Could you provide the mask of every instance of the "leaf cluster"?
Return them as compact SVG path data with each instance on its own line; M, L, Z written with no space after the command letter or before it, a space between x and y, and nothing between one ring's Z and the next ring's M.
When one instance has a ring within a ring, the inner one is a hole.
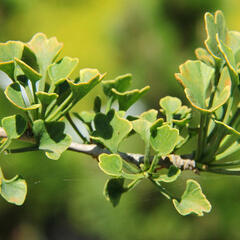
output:
M153 183L165 197L172 201L178 212L184 216L193 213L200 216L211 210L211 205L202 192L200 185L194 179L187 179L186 188L181 197L171 193L166 188L167 184L175 182L184 170L193 170L196 174L204 171L225 174L239 175L239 168L240 162L237 155L240 150L238 140L240 135L239 100L240 33L228 30L222 12L218 11L213 15L209 13L205 13L205 25L207 37L204 48L199 48L195 51L197 60L189 60L179 66L179 72L174 75L183 87L186 97L190 104L191 108L183 105L179 98L167 96L159 100L159 110L151 109L146 111L137 116L128 116L126 111L149 90L149 86L139 89L131 90L132 75L128 74L122 75L110 80L103 80L106 74L102 74L96 69L81 69L77 78L72 80L71 75L78 63L78 58L60 57L62 46L55 37L48 39L44 34L38 33L27 43L12 41L0 44L0 70L6 73L12 82L5 90L5 96L15 107L21 109L23 114L4 117L0 122L7 136L1 136L0 152L21 152L29 150L39 150L44 151L49 159L57 160L68 148L73 148L71 136L66 133L66 123L67 121L82 140L84 146L91 146L95 144L101 151L97 154L91 154L97 157L99 168L111 178L105 183L104 192L105 197L115 206L119 203L121 196L131 190L141 182L147 180ZM17 177L11 180L5 180L2 174L0 178L1 195L8 201L19 205L23 203L27 190L25 181ZM127 138L135 134L144 141L145 147L144 155L137 158L132 157L128 154L119 151L120 144ZM99 95L95 98L92 111L71 112L72 108L84 98L96 85L101 85L107 100L105 105ZM13 139L28 139L31 143L30 147L11 150L9 147ZM81 126L77 124L75 120L81 121Z

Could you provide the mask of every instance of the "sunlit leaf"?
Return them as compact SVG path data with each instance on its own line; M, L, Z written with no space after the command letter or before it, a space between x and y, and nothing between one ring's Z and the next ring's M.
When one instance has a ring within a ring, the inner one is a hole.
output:
M23 98L22 91L21 87L19 83L15 82L15 83L10 84L6 89L4 93L5 93L5 95L12 104L19 108L23 110L31 110L39 108L41 106L40 104L36 104L28 106L27 105L24 100Z
M30 79L33 83L34 85L42 76L42 75L28 65L19 59L17 58L13 59L15 60L17 64L21 69L24 73L28 79Z
M0 168L0 180L1 184L0 187L1 191L1 195L4 199L10 203L12 203L18 205L22 205L24 202L26 197L27 191L27 186L26 181L19 176L15 176L14 178L8 180L4 178L4 177L2 172Z
M156 133L153 132L151 137L150 140L152 146L154 150L158 152L158 154L162 156L166 156L167 154L171 153L178 142L179 132L177 129L171 128L171 127L167 125L163 125L163 126L157 128L157 129Z
M0 70L4 71L13 81L14 77L14 59L15 57L20 59L22 56L23 49L24 47L23 43L22 43L18 41L9 41L5 43L0 43Z
M71 137L67 135L64 133L65 125L63 122L45 122L42 120L35 120L33 124L33 132L38 144L40 150L41 150L45 151L47 156L51 159L55 160L59 158L62 153L70 146L71 142Z
M102 82L103 90L106 96L111 97L113 94L112 89L116 89L119 92L124 92L129 89L129 88L131 84L132 75L130 74L127 74L119 76L113 80L107 80Z
M68 78L74 70L77 65L79 61L77 58L64 57L61 61L58 62L50 65L48 69L48 73L51 81L56 85L62 82Z
M167 174L162 174L157 178L153 180L155 181L162 182L166 182L168 183L176 181L176 179L180 176L181 172L182 171L178 168L172 165L171 167L170 165L170 167Z
M69 80L68 79L68 83L70 86L73 96L72 95L73 100L73 104L74 104L80 100L85 96L99 83L100 83L104 76L105 75L100 74L98 70L96 69L91 69L87 68L89 69L84 69L80 70L80 78L79 82L73 82Z
M207 50L203 48L198 48L195 50L195 54L198 59L207 64L210 66L215 66L215 62L213 57L209 54Z
M92 139L97 141L101 143L111 151L116 154L119 145L128 134L131 131L132 127L131 123L127 120L123 118L119 117L118 113L113 110L110 110L106 115L102 113L98 113L95 117L94 121L95 127L96 129L91 137Z
M150 88L151 87L147 86L139 90L137 89L129 91L123 92L124 93L119 92L115 89L114 88L112 89L113 95L116 99L118 99L119 106L119 110L127 111L128 109L129 108L145 94Z
M189 60L184 63L185 64L180 65L180 73L175 74L175 76L180 83L184 86L185 90L184 90L187 98L194 107L202 111L205 111L210 112L215 110L215 108L209 109L206 103L207 95L207 90L209 86L210 82L214 75L214 68L210 67L202 62L198 60L194 61Z
M113 176L121 176L123 164L122 160L120 156L116 154L101 154L99 157L99 166L102 171L107 174Z
M195 181L191 179L187 181L187 185L185 190L181 198L181 201L179 202L175 199L173 199L173 203L175 207L180 214L185 216L186 215L193 213L197 214L199 216L203 216L203 212L209 213L211 209L211 205L202 192L200 185Z
M8 137L8 138L12 139L16 139L20 137L25 131L27 126L27 123L25 119L20 115L14 115L12 116L6 117L2 119L2 126L6 132Z

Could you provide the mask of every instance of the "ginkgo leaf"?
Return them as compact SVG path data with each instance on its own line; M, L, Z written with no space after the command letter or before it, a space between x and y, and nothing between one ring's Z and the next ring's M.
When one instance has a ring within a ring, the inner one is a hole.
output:
M202 192L200 185L195 181L191 179L187 181L187 185L185 190L181 198L181 201L179 202L175 199L173 199L173 203L175 207L180 214L184 216L193 213L197 214L199 216L203 216L204 212L208 213L211 209L211 205L210 203Z

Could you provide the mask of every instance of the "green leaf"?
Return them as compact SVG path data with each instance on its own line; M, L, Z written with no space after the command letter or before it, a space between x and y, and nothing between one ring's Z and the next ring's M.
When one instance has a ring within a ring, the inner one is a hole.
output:
M48 106L54 102L58 97L58 94L54 93L38 92L36 92L36 95L39 100L39 102L40 102L42 106L41 110L42 116L44 116Z
M17 64L21 69L25 75L26 75L28 79L30 79L33 84L35 84L42 76L42 75L28 65L19 59L18 58L14 58L14 59Z
M112 203L113 207L117 206L120 200L121 196L125 191L124 184L124 178L114 178L107 180L107 181L104 188L104 195L106 199Z
M96 96L94 102L94 112L96 113L101 112L101 106L102 102L100 97L98 96Z
M142 113L139 117L141 118L139 119L147 120L149 122L154 123L156 121L158 113L156 110L152 109L151 109L147 111Z
M195 50L195 54L197 58L208 65L213 67L215 66L215 62L213 57L209 54L207 50L202 48L198 48Z
M182 196L181 201L179 202L175 199L173 199L173 203L175 207L180 214L184 216L193 213L197 214L199 216L203 216L203 212L209 213L211 209L211 205L202 192L200 185L195 181L191 179L187 181L187 185L185 191Z
M152 109L153 110L150 110L141 114L139 117L139 119L132 121L132 124L134 131L138 133L144 141L146 143L148 143L150 138L151 132L150 130L153 123L156 121L158 112L157 111Z
M3 177L2 172L1 173L2 176L0 180L1 182L1 195L7 202L12 203L18 205L22 205L24 202L26 197L27 191L27 186L26 181L19 176L15 176L15 177L9 180L7 180Z
M89 124L94 120L95 114L94 112L83 111L79 113L73 112L75 113L73 113L75 117L76 117L85 123Z
M59 54L63 46L63 44L58 42L56 38L54 37L47 39L46 35L42 33L38 33L33 36L33 37L29 42L27 45L31 50L35 53L39 67L40 73L41 73L43 77L41 79L39 83L39 91L44 91L45 85L45 78L47 71L48 66L54 61Z
M172 152L175 146L177 145L179 137L179 132L177 129L171 128L171 127L167 125L163 125L163 126L157 128L157 130L156 134L152 133L152 135L150 139L150 142L154 150L158 152L159 155L164 156L165 156Z
M6 117L2 119L2 126L6 132L8 137L8 138L12 139L16 139L22 136L22 135L25 131L27 126L27 123L25 119L20 115L15 115L7 117Z
M216 120L213 121L219 126L222 127L222 128L227 134L234 135L238 137L240 137L240 132L228 125L223 122Z
M42 120L35 120L33 124L33 132L39 146L39 149L45 151L48 158L55 160L57 160L64 151L70 146L71 142L71 137L65 134L64 132L65 128L65 124L62 122L45 122Z
M232 83L236 85L237 84L239 83L238 73L237 71L237 67L234 55L232 49L226 45L223 41L220 40L218 34L217 37L218 46L220 50L224 57L229 69L232 81Z
M116 154L119 145L132 129L132 125L129 121L125 119L120 117L118 113L113 110L110 110L106 115L102 113L100 113L96 114L94 121L95 127L96 129L91 137L92 139L101 143L111 151Z
M73 82L69 80L67 80L72 92L73 104L77 103L80 100L86 95L99 83L100 83L104 76L104 73L103 75L99 73L100 72L96 69L84 69L80 70L80 82L76 83Z
M175 97L167 96L163 98L161 98L159 103L163 111L166 116L168 122L171 122L174 114L179 110L182 104L181 100Z
M117 91L116 89L112 88L113 96L117 99L118 99L119 106L119 110L127 111L129 107L130 107L144 95L150 88L151 87L147 86L139 90L137 89L129 91L124 92L122 93Z
M180 176L181 172L182 171L178 168L172 165L171 167L170 165L170 167L167 174L161 174L158 178L154 179L154 181L161 182L166 182L168 183L176 181L176 179Z
M214 97L213 102L211 109L215 111L216 110L221 106L226 103L229 98L231 94L231 79L227 67L224 67L221 73L219 81L217 87Z
M193 109L186 107L188 106L181 106L175 113L173 117L173 123L175 123L177 125L182 126L184 125L190 120L191 116L191 110Z
M213 14L207 13L205 15L205 26L207 34L207 38L205 42L206 47L209 52L215 59L219 64L222 60L222 55L217 46L217 44L216 35L219 34L219 38L223 41L225 42L226 40L228 30L227 30L225 22L224 17L221 11L216 11L215 16L211 15Z
M79 61L77 58L64 57L64 58L59 61L59 62L52 64L48 67L48 72L50 79L53 83L53 84L57 85L60 83L61 83L67 79L71 74L73 72Z
M131 83L132 75L130 74L127 74L119 76L113 80L107 80L102 82L103 90L106 96L111 97L113 94L112 90L113 88L117 90L119 92L125 92L130 87Z
M23 110L31 110L39 108L41 106L40 104L36 104L28 106L27 105L24 100L22 95L22 91L21 87L19 83L15 82L15 83L10 84L6 89L4 93L5 93L5 95L12 104L19 108Z
M214 68L210 67L207 65L198 60L194 61L189 60L184 63L185 64L180 65L180 73L175 74L176 79L184 86L185 90L184 89L187 99L191 102L192 106L202 111L211 112L215 110L215 106L210 109L209 110L206 104L207 95L207 91L211 80L214 76Z
M5 43L0 43L0 70L4 71L13 81L14 77L14 68L15 70L14 62L14 58L21 58L24 46L23 43L16 41L9 41Z
M36 71L39 72L39 67L38 65L36 56L34 52L29 48L27 44L24 44L24 47L21 60L26 64Z
M105 173L111 176L121 176L122 173L123 161L119 155L115 154L101 154L99 157L99 164L98 164L101 170Z
M1 120L1 124L5 131L7 135L7 138L2 140L0 143L1 143L0 148L0 153L4 151L8 148L12 141L12 139L16 139L20 137L25 131L27 126L27 124L24 118L20 115L14 115L12 116L6 117Z

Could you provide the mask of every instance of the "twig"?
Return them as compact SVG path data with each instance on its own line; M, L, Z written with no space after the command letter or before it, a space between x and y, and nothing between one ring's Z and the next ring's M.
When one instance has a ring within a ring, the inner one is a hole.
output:
M72 142L68 149L68 150L72 151L86 154L92 156L93 158L97 158L103 153L112 154L109 150L105 148L101 148L101 147L95 144L84 144L73 142ZM168 168L172 165L174 165L179 168L183 170L192 170L196 169L195 161L194 160L184 159L177 155L175 155L175 159L177 157L178 161L173 161L173 155L168 155L170 156L166 157L159 158L158 163L160 165L164 168ZM123 159L130 163L134 164L139 167L141 163L144 163L144 155L140 154L130 153L118 152L118 153L121 157ZM20 140L31 143L36 144L35 139L26 135L22 135L19 139ZM0 138L7 138L7 135L4 129L0 127ZM154 156L150 156L150 162L152 162Z

